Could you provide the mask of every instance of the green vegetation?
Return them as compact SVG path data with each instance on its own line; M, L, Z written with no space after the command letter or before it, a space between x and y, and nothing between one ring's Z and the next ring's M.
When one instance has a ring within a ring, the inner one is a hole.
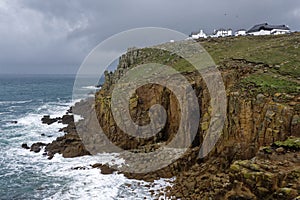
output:
M289 35L271 36L251 36L239 37L217 38L212 38L203 40L199 40L200 44L205 48L217 65L221 66L225 70L229 67L238 65L242 68L245 65L252 67L257 66L255 72L242 78L238 87L245 91L250 95L255 95L259 93L276 94L274 93L300 94L300 33L294 33ZM155 63L159 63L164 65L171 66L176 70L180 72L193 72L195 69L189 62L177 55L160 49L152 48L145 48L139 51L139 55L130 66L133 67L143 64ZM138 71L143 74L136 74L142 76L145 72ZM245 61L245 64L242 62L238 62L238 60Z
M221 38L205 40L201 42L204 48L208 51L215 61L216 63L220 64L225 61L231 58L242 59L252 62L263 63L267 64L271 66L279 65L278 73L284 75L288 75L292 76L296 78L300 77L300 33L295 33L290 35L270 36L251 36L243 37Z
M154 48L145 48L140 52L143 56L140 55L134 64L134 66L151 63L159 63L164 65L171 66L177 71L182 72L191 72L195 70L195 69L189 62L177 55L173 54L170 53L170 52Z
M300 138L291 138L287 139L288 140L281 142L282 141L278 141L274 143L275 145L275 146L279 147L283 147L289 149L299 150L300 148Z
M267 154L272 154L272 148L269 146L264 147L262 148L263 152L265 152Z
M253 74L249 76L243 79L242 79L241 83L244 87L246 89L251 93L251 92L255 92L255 94L260 93L267 93L271 94L278 93L300 93L300 84L297 83L280 76L275 76L271 74Z

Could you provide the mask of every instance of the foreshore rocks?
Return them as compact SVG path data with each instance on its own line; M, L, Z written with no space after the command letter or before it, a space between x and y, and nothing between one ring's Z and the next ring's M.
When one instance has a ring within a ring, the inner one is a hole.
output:
M97 168L101 170L101 174L105 175L112 174L116 171L116 170L111 167L107 165L99 164L94 164L93 166L92 164L92 168Z
M74 117L71 115L65 115L60 119L62 124L67 124L69 125L61 130L67 133L63 136L59 137L54 141L46 146L45 149L50 160L56 153L62 154L63 157L67 158L71 158L81 156L90 155L90 154L86 149L80 137L78 136L74 122Z
M73 115L70 115L68 111L68 114L64 115L61 117L52 118L48 115L43 116L43 118L41 120L43 124L51 125L52 124L58 122L58 123L67 124L67 125L74 122L74 120Z
M44 148L47 144L39 142L38 143L34 143L30 148L30 151L32 151L36 153L39 153L41 150L43 146Z
M49 144L41 143L42 142L35 143L29 148L26 144L22 144L22 148L26 149L30 149L32 151L36 153L38 153L41 151L42 147L45 147L45 153L44 155L48 156L48 159L52 159L56 153L61 154L65 158L72 158L81 156L90 155L90 154L86 149L82 142L81 138L79 136L76 131L76 128L74 122L74 118L72 114L71 113L71 107L67 114L62 116L63 117L52 118L48 115L45 116L41 119L44 124L50 125L57 122L57 123L61 123L66 125L68 125L60 130L60 131L65 132L65 135L57 138L56 140Z
M169 188L168 195L170 199L178 199L176 198L186 199L248 199L252 200L269 199L279 200L284 199L292 200L299 196L300 182L300 148L295 148L300 141L300 138L291 138L284 142L283 152L277 152L278 145L274 144L273 147L261 147L256 156L249 160L238 160L233 162L229 168L223 168L221 157L215 157L201 163L196 164L188 170L178 174L173 188Z
M45 115L41 120L43 124L45 124L50 125L58 121L60 118L50 118L50 115Z
M257 156L250 160L236 161L231 165L229 171L230 176L231 180L238 181L247 187L253 192L258 199L266 199L267 197L270 199L293 199L300 195L299 193L300 189L300 148L292 151L286 146L283 150L279 152L275 149L269 148L269 151L267 153L264 148L259 152ZM300 145L300 138L296 138L297 141Z
M194 159L199 163L187 161L186 167L180 169L181 162L175 169L166 170L165 177L172 173L177 177L174 187L170 189L170 197L186 199L264 199L278 191L270 188L270 192L264 196L258 193L253 185L247 185L242 181L232 176L229 170L234 161L255 159L261 147L272 145L279 141L284 141L292 136L298 137L300 133L299 107L300 103L299 93L291 95L287 94L281 94L282 98L277 98L277 94L265 93L250 94L248 90L240 82L243 78L255 73L263 73L268 64L249 62L245 60L230 60L220 67L227 94L227 116L222 136L209 156L204 159ZM145 114L153 104L163 105L167 112L168 118L167 124L162 132L147 140L141 139L137 140L129 136L118 128L111 112L111 93L120 77L133 67L139 64L139 60L151 62L151 56L160 54L141 50L134 50L121 58L118 70L114 73L107 73L105 82L102 89L95 96L95 106L99 122L107 136L113 143L125 149L135 149L139 147L172 141L178 127L180 112L176 98L169 90L161 86L149 84L137 89L135 95L131 97L129 104L132 119L139 124L149 124L149 118ZM194 141L191 142L191 147L200 147L211 120L211 110L209 93L202 78L192 71L183 74L194 88L197 95L201 113L200 127ZM274 151L280 154L285 153L286 149L282 150L277 147ZM275 167L279 163L273 163Z

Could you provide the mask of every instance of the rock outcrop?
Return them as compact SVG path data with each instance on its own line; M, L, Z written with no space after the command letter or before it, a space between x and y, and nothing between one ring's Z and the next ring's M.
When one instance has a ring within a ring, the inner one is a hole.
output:
M85 129L93 133L97 131L92 123L90 114L95 110L97 120L109 141L119 148L133 152L153 152L172 141L176 135L179 125L181 110L176 95L168 88L155 84L148 84L138 88L128 102L131 118L137 125L146 125L150 123L149 111L152 106L156 104L162 105L166 111L167 119L165 126L157 135L147 138L136 138L124 132L118 126L112 113L111 99L113 91L120 78L124 76L128 70L142 64L154 62L186 69L181 73L191 85L197 97L201 117L196 137L190 143L189 150L181 157L166 167L155 172L138 174L124 172L126 176L133 178L152 180L159 177L169 177L176 176L175 186L168 189L170 198L195 199L283 199L291 199L299 196L299 149L291 149L280 142L285 141L290 137L300 137L300 93L293 84L298 85L299 81L291 76L287 83L286 77L279 79L289 88L284 92L273 93L274 88L268 92L264 78L261 85L255 84L261 82L261 74L266 75L270 82L274 80L274 76L282 76L276 69L267 63L248 61L244 59L225 59L219 63L218 68L221 72L227 95L227 116L221 137L210 154L203 159L197 159L198 153L211 120L211 100L208 89L202 77L196 71L192 70L190 64L179 57L162 50L144 49L131 49L128 53L122 56L116 72L105 72L105 82L96 94L94 99L76 104L72 110L86 119L75 125L70 117L52 120L47 116L43 119L44 123L50 124L54 121L66 121L68 127L62 130L68 133L64 136L58 138L53 142L45 147L51 159L55 153L61 153L65 157L73 157L91 154L90 150L96 149L103 152L114 152L109 149L110 144L105 143L102 136L88 135L78 135L75 129ZM143 160L139 166L142 169L152 164L147 160ZM83 144L82 139L88 142L88 149ZM246 81L250 78L254 78L256 82Z
M52 159L55 154L57 153L62 154L62 156L66 158L70 158L88 155L90 155L90 154L86 149L81 139L78 134L77 134L73 116L69 115L64 115L61 119L63 124L67 124L69 125L61 130L67 133L63 136L59 137L54 141L51 143L46 145L45 150L49 159Z
M178 198L191 199L201 198L223 199L257 199L266 198L271 195L279 200L282 193L289 199L297 194L298 189L286 189L287 185L278 184L275 189L270 185L266 185L267 188L258 188L253 185L247 185L244 180L239 179L238 173L229 173L228 169L232 169L236 160L247 160L242 162L249 163L258 154L261 147L271 145L278 141L283 141L292 136L299 136L299 110L300 98L299 94L249 93L253 86L245 86L240 81L250 75L263 73L268 64L249 62L242 60L232 60L226 62L220 67L227 93L228 103L227 117L222 135L215 148L209 156L203 160L198 160L198 164L193 166L193 162L181 168L182 162L176 162L176 168L167 168L165 175L160 173L160 177L168 177L170 170L174 172L179 180L171 193ZM174 136L178 127L178 121L180 117L180 109L175 95L166 88L158 85L147 85L137 89L129 104L132 119L139 124L146 124L150 122L147 113L152 105L157 104L163 105L167 112L168 118L165 128L154 137L146 140L131 137L118 128L111 112L111 93L118 80L128 69L146 61L151 62L152 52L140 50L135 50L121 58L118 70L113 73L106 73L107 80L104 85L105 87L96 94L95 107L100 124L109 139L115 144L124 149L139 149L151 145L168 143ZM211 113L209 93L203 80L194 72L187 72L183 74L194 88L196 93L201 111L200 127L197 136L190 147L200 146L211 117ZM265 181L254 176L254 184ZM297 179L287 180L288 184L297 184ZM266 171L260 171L263 177L270 172ZM291 192L289 198L283 192ZM289 98L278 98L278 96L289 96ZM271 182L278 181L275 177ZM244 171L241 166L238 170ZM264 189L269 190L263 194ZM275 167L279 164L273 163ZM271 173L279 173L275 171Z

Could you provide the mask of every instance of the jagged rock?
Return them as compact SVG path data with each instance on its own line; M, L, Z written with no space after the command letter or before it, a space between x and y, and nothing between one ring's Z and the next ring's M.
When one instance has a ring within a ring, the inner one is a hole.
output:
M73 122L74 122L74 118L73 115L64 115L62 118L62 123L65 124L69 124Z
M296 104L282 103L283 93L279 93L275 95L262 92L249 98L251 91L256 85L251 85L246 88L241 88L240 84L242 79L257 71L269 73L269 65L264 63L255 63L242 59L233 59L225 62L220 67L227 94L227 116L222 136L219 140L214 150L204 159L198 159L190 152L166 168L147 174L136 174L124 173L127 177L152 181L161 177L168 177L177 176L174 187L170 190L170 196L185 199L191 198L214 199L221 199L225 197L229 199L263 199L269 195L277 195L290 190L277 191L278 188L285 188L294 187L290 194L294 194L294 190L299 191L299 184L298 172L291 171L291 166L296 165L299 160L300 156L291 156L291 150L295 151L299 148L287 148L281 145L271 146L272 143L286 140L290 136L299 134L299 111ZM115 145L123 149L138 152L143 151L150 152L160 147L156 144L168 144L177 133L181 110L179 106L177 97L169 89L159 85L151 84L140 87L126 104L130 106L130 114L135 124L146 125L150 123L148 112L152 105L159 104L165 108L167 115L166 126L156 135L150 138L135 138L122 131L115 122L111 109L112 91L120 78L130 69L140 64L156 61L161 55L168 62L176 62L179 57L174 56L173 60L163 51L155 52L147 50L134 49L121 57L118 68L115 72L105 72L105 82L101 90L97 92L91 104L84 105L84 101L77 103L72 110L87 119L79 125L84 125L94 133L89 114L91 110L95 109L99 123L107 137ZM210 123L212 109L210 105L211 100L205 81L196 72L188 71L183 74L193 87L199 103L201 119L199 123L200 127L194 141L189 141L192 148L199 149ZM49 158L53 157L55 153L61 153L65 157L73 157L89 154L77 133L73 120L69 116L64 119L69 126L60 130L68 133L64 136L58 138L46 147ZM89 149L93 149L102 144L102 138L93 136L88 138L91 145ZM283 147L286 154L276 154L274 149ZM299 98L297 94L293 100L291 96L287 100L298 102ZM139 164L138 168L144 168L148 162ZM107 165L103 172L112 173ZM100 149L110 152L104 144ZM50 117L46 117L44 121L50 123ZM260 151L262 146L270 146Z
M250 160L236 161L230 166L230 176L231 180L235 180L241 182L247 187L255 194L258 199L264 199L268 197L272 196L272 199L291 199L291 200L299 195L298 190L299 192L300 186L298 183L300 182L300 159L295 159L295 154L286 152L286 154L273 154L267 158L259 154L259 156L254 159ZM296 152L299 156L300 152Z
M79 156L90 155L90 154L83 145L81 140L77 134L76 134L69 133L65 135L56 139L56 140L51 143L47 145L45 149L48 153L49 158L51 158L53 157L55 153L59 153L63 155L63 157L68 158L78 157Z
M112 168L107 165L99 164L95 164L91 166L93 167L91 168L97 168L101 170L101 174L107 175L109 174L113 174L116 170Z
M30 146L30 151L32 151L36 153L39 153L40 152L42 147L46 146L47 144L39 142L37 143L32 144L31 148Z
M42 119L41 119L43 124L51 125L52 124L58 121L60 119L55 118L54 120L54 118L50 118L50 116L49 115L45 115L45 117L44 115Z

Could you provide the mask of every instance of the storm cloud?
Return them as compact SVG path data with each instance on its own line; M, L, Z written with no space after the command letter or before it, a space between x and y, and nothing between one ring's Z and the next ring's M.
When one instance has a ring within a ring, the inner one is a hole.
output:
M231 28L235 30L242 28L248 29L254 24L267 22L271 24L286 24L293 30L300 30L300 0L256 0L252 1L244 0L211 0L207 1L201 0L126 0L112 1L84 0L49 0L45 1L35 0L1 0L0 5L0 73L60 73L75 74L86 55L99 43L112 35L129 29L141 27L159 27L168 28L182 32L188 35L192 31L203 29L208 33L218 28Z

